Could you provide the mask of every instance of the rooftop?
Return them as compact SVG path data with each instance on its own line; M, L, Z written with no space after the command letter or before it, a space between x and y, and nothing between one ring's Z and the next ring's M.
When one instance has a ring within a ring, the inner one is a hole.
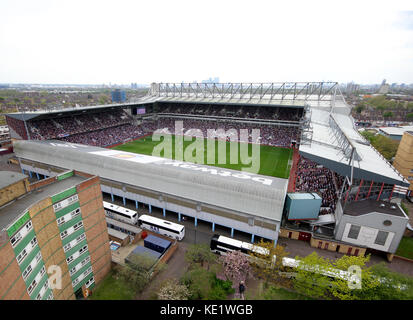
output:
M28 177L27 175L18 172L12 171L0 171L0 189L2 189L19 181L24 179Z
M402 211L397 204L382 201L370 200L364 200L352 202L346 205L344 210L344 214L354 216L359 216L375 212L392 215L394 216L405 217L405 215Z
M321 199L319 195L318 194L314 192L310 193L306 192L295 192L293 193L288 193L288 196L292 199L308 199L312 200L317 199Z
M403 126L399 127L381 127L378 129L388 135L401 136L407 131L408 132L413 130L413 126Z
M87 179L81 176L74 175L70 177L63 180L57 181L45 186L41 187L26 194L14 201L0 208L0 230L8 226L12 222L21 214L25 212L30 206L48 197L59 193L74 186Z

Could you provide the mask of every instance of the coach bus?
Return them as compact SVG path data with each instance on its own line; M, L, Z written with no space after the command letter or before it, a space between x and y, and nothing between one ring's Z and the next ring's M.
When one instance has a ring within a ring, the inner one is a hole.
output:
M248 256L250 258L252 258L251 253L253 252L257 253L261 255L268 255L269 253L268 249L257 246L247 242L244 242L216 234L211 238L210 246L211 252L217 253L221 255L225 255L230 252L237 250ZM348 272L341 270L337 269L331 270L326 270L315 268L310 269L309 267L303 266L301 267L311 272L319 272L329 277L340 278L346 280L351 276ZM299 262L295 259L287 257L283 257L283 266L292 271L299 266ZM273 264L276 258L274 255L273 260Z
M182 240L185 235L185 227L182 225L174 223L148 215L141 215L138 220L139 225L141 228L149 230L178 240Z
M136 225L138 221L138 215L136 211L119 206L113 204L108 202L103 201L104 208L106 216L113 219L128 223L134 225Z

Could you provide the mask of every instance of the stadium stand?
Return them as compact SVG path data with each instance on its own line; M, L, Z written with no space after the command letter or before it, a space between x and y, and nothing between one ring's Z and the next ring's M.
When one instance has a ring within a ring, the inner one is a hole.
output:
M295 191L316 192L322 197L322 208L319 214L327 214L334 213L341 184L343 180L341 179L335 179L336 173L310 160L300 156L297 168L297 177Z

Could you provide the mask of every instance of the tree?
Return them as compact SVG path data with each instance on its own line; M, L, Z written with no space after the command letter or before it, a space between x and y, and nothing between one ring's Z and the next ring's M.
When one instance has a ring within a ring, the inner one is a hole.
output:
M386 118L390 118L394 116L393 113L394 112L389 112L391 111L383 113L383 117Z
M318 256L316 252L314 252L304 258L296 257L299 263L298 267L294 270L296 271L295 276L293 279L293 285L295 290L299 293L303 295L308 297L319 298L328 298L328 288L331 284L331 280L326 276L319 272L322 271L328 271L332 269L332 266L329 260L325 259L322 257Z
M355 109L356 113L360 114L365 108L365 105L364 104L361 104L357 105Z
M117 269L116 275L125 282L130 284L137 292L141 292L145 287L149 281L150 279L150 274L146 271L141 270L139 271L133 269L128 266L122 266Z
M367 140L369 140L373 147L377 149L387 160L391 160L396 154L398 148L399 142L385 136L379 134L375 135L367 131L363 131L362 134Z
M191 267L195 264L200 264L202 267L206 262L207 264L207 268L209 271L209 266L215 262L216 262L217 258L217 256L212 252L207 244L194 244L189 246L185 254L185 259L190 266Z
M274 246L273 242L267 242L261 239L259 243L253 247L256 249L251 252L251 256L257 258L251 260L253 261L251 264L255 274L259 277L264 279L266 284L270 281L276 281L281 280L280 273L283 269L283 260L289 253L285 251L284 247L280 245ZM267 254L260 254L260 248L264 248Z
M225 277L234 283L240 284L239 283L245 280L252 275L252 269L249 262L248 257L239 251L234 250L226 255L219 258L220 262L223 266L223 270Z
M141 292L145 287L151 278L152 272L155 273L159 272L166 267L164 263L160 262L157 263L156 267L153 267L155 260L153 257L147 254L148 255L132 255L128 258L127 265L120 269L118 273L121 278L126 282L131 283L137 292Z
M379 281L372 274L371 270L365 265L370 259L370 255L366 256L349 256L345 255L333 262L333 265L336 269L348 272L350 267L356 267L360 268L361 278L360 289L355 286L350 286L351 280L339 278L338 277L333 279L329 291L333 296L341 300L363 300L370 299L370 292L380 285Z
M181 280L182 283L188 287L190 295L189 294L189 299L193 300L202 299L207 299L208 295L212 288L213 278L214 280L214 275L212 272L208 271L203 268L195 265L192 269L185 273Z
M413 121L413 113L408 113L406 116L409 121Z
M190 293L188 289L184 284L180 284L176 279L169 279L163 283L157 295L159 300L187 300L190 295Z

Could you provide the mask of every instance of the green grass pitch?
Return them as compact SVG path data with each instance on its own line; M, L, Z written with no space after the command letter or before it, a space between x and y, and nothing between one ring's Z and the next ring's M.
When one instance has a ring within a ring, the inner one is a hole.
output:
M293 153L291 149L261 145L260 148L260 161L259 174L269 176L283 178L288 178L289 176L292 161L291 161ZM147 155L152 155L153 148L161 142L157 141L152 141L152 136L149 136L114 147L112 149ZM252 165L243 165L240 160L237 164L230 164L230 144L235 142L226 142L226 164L218 164L218 140L215 143L215 156L216 160L214 164L207 163L207 151L204 152L204 164L228 169L239 170L250 167ZM175 159L175 136L172 136L172 158ZM188 145L189 145L195 141L195 137L192 141L184 141L184 151ZM249 155L251 155L252 149L251 143L248 145ZM207 143L204 138L204 150L206 150ZM238 161L240 159L240 155L238 153ZM241 149L238 146L238 151Z

